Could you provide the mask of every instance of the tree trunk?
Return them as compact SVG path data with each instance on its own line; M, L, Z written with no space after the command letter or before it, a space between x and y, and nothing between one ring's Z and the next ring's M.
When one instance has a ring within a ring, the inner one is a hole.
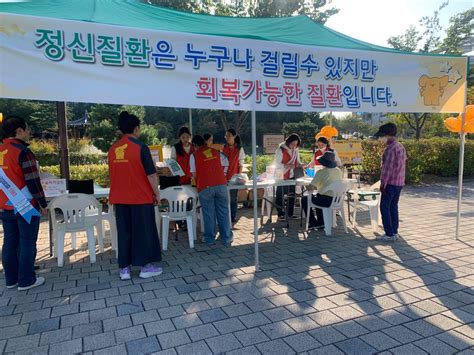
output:
M220 110L219 113L220 113L220 117L222 124L224 127L224 128L226 132L229 128L229 125L227 120L226 115L224 110Z

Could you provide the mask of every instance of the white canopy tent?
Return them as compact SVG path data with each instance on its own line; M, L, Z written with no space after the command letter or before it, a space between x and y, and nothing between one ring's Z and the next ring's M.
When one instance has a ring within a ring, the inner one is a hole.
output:
M467 58L459 56L425 55L403 52L358 41L315 23L305 16L285 18L229 18L190 14L152 6L133 0L118 1L114 0L42 0L23 3L0 4L0 75L1 79L0 96L4 98L178 107L191 108L251 111L253 172L256 177L256 111L306 111L421 112L463 112L466 100ZM254 222L255 262L258 269L258 228L256 182L254 178ZM459 224L462 181L460 177L458 215Z

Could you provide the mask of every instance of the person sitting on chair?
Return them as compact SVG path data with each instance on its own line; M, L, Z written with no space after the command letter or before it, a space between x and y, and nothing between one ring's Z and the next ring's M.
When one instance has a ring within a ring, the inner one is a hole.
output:
M325 167L317 172L313 180L307 188L311 192L315 189L319 191L326 189L328 186L334 182L342 180L342 171L337 166L335 153L327 150L323 155L317 158L319 163ZM316 229L320 229L324 228L324 222L322 210L316 207L316 219L312 210L310 211L308 228ZM331 205L333 198L332 191L327 191L324 195L319 193L312 195L312 202L316 205L323 207L328 207ZM306 213L308 204L307 197L303 196L302 203L303 209Z

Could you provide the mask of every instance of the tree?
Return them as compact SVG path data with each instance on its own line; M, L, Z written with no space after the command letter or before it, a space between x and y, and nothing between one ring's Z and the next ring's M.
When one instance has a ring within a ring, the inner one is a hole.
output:
M404 34L396 36L391 36L388 40L388 44L392 47L399 50L408 51L412 52L417 50L420 41L422 37L419 32L414 25L411 25Z
M473 30L474 26L474 9L470 9L468 10L451 17L449 22L450 24L446 32L446 36L443 41L440 47L440 52L448 54L462 54L461 46L469 40L472 35Z
M430 114L426 113L404 113L400 115L410 127L414 130L415 134L415 139L418 140L421 138L421 133L426 121Z
M302 121L289 123L284 123L281 133L286 137L294 133L299 134L301 141L303 147L310 147L314 141L314 137L317 133L319 129L317 125L308 118L306 118Z
M140 129L141 133L138 139L142 142L147 145L152 145L160 143L160 139L157 138L158 134L157 129L153 125L141 124Z
M114 124L109 120L105 119L96 123L92 125L91 130L91 138L93 145L102 151L107 152L110 148L114 141L118 138L119 134L118 130L115 124Z
M0 99L0 112L2 112L4 117L12 115L20 116L26 119L32 130L34 136L42 137L47 132L56 132L57 128L56 110L56 106L54 102L48 102L28 100L4 99Z
M344 118L335 120L333 121L333 125L338 129L340 134L345 133L353 133L358 132L365 136L369 136L374 134L376 130L374 126L362 121L362 119L356 116L349 116Z
M447 1L442 3L438 9L434 12L432 16L425 16L420 20L420 24L424 29L423 35L424 41L421 51L427 53L437 51L441 43L440 40L440 34L439 34L442 29L441 25L439 23L439 15L440 11L448 5L449 1Z
M406 30L404 34L396 36L391 36L387 41L390 46L396 49L410 51L432 52L437 50L441 43L440 40L440 31L443 29L439 23L439 12L448 5L448 2L443 2L439 7L431 16L423 16L419 21L420 26L423 30L422 34L413 24Z
M210 0L190 1L156 0L145 0L146 3L195 13L205 13L223 16L243 16L260 17L276 17L300 15L306 15L316 22L323 24L332 16L339 12L339 9L333 7L328 9L322 10L330 1L326 0L261 0L257 1L245 0L233 0L228 3L220 2L215 2Z

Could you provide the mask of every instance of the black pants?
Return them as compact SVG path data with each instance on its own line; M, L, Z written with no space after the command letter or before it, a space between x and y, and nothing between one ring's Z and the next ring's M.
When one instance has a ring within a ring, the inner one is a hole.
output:
M118 239L118 259L119 267L123 268L130 265L137 266L144 266L149 263L156 262L161 260L161 248L155 219L154 204L138 205L133 205L115 204L115 210Z
M277 186L276 197L276 204L282 207L277 207L278 214L279 218L281 216L285 216L284 203L284 195L289 195L288 202L288 216L293 216L294 211L295 197L295 186L279 186L278 188Z
M324 225L324 220L322 210L316 207L316 219L312 209L310 210L309 221L309 226L319 226ZM317 194L316 196L312 195L312 202L317 205L323 207L328 207L332 204L333 197L325 195ZM305 214L307 210L308 201L307 200L307 196L304 196L302 200L302 204Z

